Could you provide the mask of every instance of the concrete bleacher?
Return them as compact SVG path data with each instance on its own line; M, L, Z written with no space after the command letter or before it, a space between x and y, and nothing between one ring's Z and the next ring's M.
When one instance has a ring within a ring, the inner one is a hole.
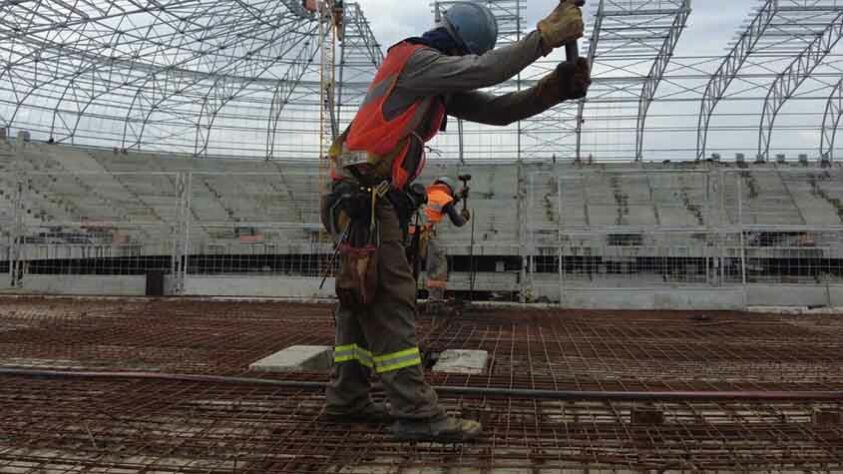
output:
M455 162L432 160L420 179L427 184L438 176L472 173L470 206L474 217L476 254L516 255L523 243L545 246L557 245L561 234L570 234L563 241L574 241L578 234L646 233L657 228L687 229L689 235L702 229L738 223L740 215L746 225L780 225L843 226L843 175L840 167L824 168L782 164L752 165L746 168L716 163L646 164L556 164L474 163L462 166ZM30 226L101 221L123 223L138 242L169 241L181 218L178 173L191 173L189 220L191 244L224 246L222 251L242 251L236 227L253 227L275 251L308 246L318 233L319 163L227 159L194 159L182 156L28 143L24 146L0 140L1 209L11 209L11 170L27 173L25 220ZM457 229L446 223L440 233L456 253L469 252L471 229ZM519 187L524 197L519 216ZM697 245L700 239L689 239L690 244Z
M293 164L279 164L255 160L201 160L129 151L125 153L107 150L91 152L97 161L146 201L151 203L161 199L161 191L156 197L154 188L149 185L150 180L167 180L171 185L166 188L173 191L158 205L178 210L175 180L178 174L190 172L190 211L191 241L196 245L214 245L217 251L238 251L235 227L254 227L267 241L297 245L313 240L313 227L318 224L318 170L312 167ZM137 164L145 164L146 175Z

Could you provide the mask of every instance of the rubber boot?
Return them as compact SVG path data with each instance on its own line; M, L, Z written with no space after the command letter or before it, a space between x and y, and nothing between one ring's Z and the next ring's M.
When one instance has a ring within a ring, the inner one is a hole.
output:
M394 438L400 441L429 441L447 443L470 441L478 437L482 430L482 424L476 421L451 417L442 417L431 420L398 419L393 426L392 433Z

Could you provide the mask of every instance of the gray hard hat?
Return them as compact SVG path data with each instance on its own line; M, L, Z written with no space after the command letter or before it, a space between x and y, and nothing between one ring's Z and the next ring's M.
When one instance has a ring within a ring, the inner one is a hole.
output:
M451 178L447 177L440 177L435 180L433 184L443 184L448 187L452 196L455 196L456 186L454 182Z
M481 55L493 49L496 43L498 34L498 27L497 20L489 9L482 4L470 2L460 2L452 5L442 15L441 23L455 40L463 46L467 52L476 55Z

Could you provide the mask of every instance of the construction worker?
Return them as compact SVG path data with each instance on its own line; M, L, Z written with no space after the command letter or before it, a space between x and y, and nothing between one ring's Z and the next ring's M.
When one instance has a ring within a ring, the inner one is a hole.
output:
M479 3L462 2L451 5L435 28L419 37L408 38L391 47L352 123L335 141L330 152L332 188L322 199L322 221L338 243L340 266L335 282L337 291L335 366L326 393L326 414L335 419L380 422L393 419L392 435L399 440L466 441L481 434L481 423L447 415L430 385L425 381L416 331L416 286L404 249L405 232L419 202L407 191L424 166L424 144L445 128L447 115L492 125L506 125L536 115L564 101L584 97L591 82L587 61L581 57L574 63L562 63L531 88L497 97L477 90L509 80L539 58L583 35L582 11L571 1L564 1L539 23L537 29L512 45L494 50L497 37L497 22L489 9ZM389 403L375 403L370 396L370 372L378 373Z
M427 188L427 204L425 208L425 224L422 229L423 234L421 238L426 241L426 286L428 290L428 312L435 312L439 311L444 302L448 279L448 265L446 249L437 238L437 226L447 215L454 226L463 227L470 220L470 212L464 208L460 213L456 209L456 205L460 200L465 198L467 190L457 193L454 183L449 177L440 177L434 181L432 185Z

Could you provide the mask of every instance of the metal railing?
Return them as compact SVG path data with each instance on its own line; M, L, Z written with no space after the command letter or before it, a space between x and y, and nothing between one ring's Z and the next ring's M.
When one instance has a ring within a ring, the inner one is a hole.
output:
M820 285L843 282L843 210L839 199L843 197L843 174L823 170L723 169L714 171L620 172L592 172L560 176L550 171L530 174L528 186L528 271L525 291L561 301L566 291L582 288L606 290L676 288L731 288L755 283Z
M479 273L473 276L478 291L499 291L505 287L529 300L536 295L562 302L565 292L579 289L692 288L735 288L756 283L812 285L843 282L843 174L838 170L807 168L722 168L706 170L613 170L560 168L530 172L511 189L473 198L474 218L478 222L475 246L469 250L467 230L442 232L450 253L464 260L470 255ZM155 271L169 276L171 293L183 293L186 279L203 276L317 276L323 273L333 248L321 230L317 173L131 172L71 172L63 171L0 173L0 270L4 276L1 288L26 288L27 277L39 275L144 275ZM455 266L455 287L468 272L465 262ZM522 200L523 216L508 216L516 210L512 198ZM515 231L513 223L524 223L524 231Z

